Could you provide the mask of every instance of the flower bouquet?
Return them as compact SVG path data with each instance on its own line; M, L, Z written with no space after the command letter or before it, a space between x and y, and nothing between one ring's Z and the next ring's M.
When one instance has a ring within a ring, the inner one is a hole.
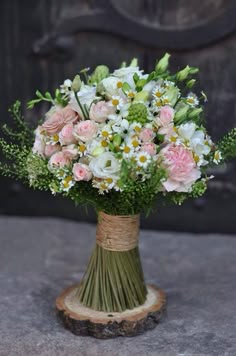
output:
M136 58L128 66L124 63L111 74L107 66L99 65L91 75L88 69L81 70L72 81L68 79L56 90L55 94L36 92L36 98L28 103L29 110L44 100L51 106L34 131L22 116L20 110L20 103L16 102L10 110L18 128L15 132L8 125L3 125L4 137L0 139L0 146L6 159L0 163L0 170L3 175L20 179L34 189L49 190L55 195L60 194L71 199L77 204L91 204L98 214L96 245L83 278L78 285L66 290L57 300L57 308L65 323L74 333L104 337L120 335L133 335L155 326L165 305L164 293L159 289L145 285L138 247L139 217L140 212L150 212L157 198L162 202L167 200L180 205L186 198L198 198L206 191L208 181L213 177L207 175L207 169L236 156L236 128L232 130L216 144L212 141L205 128L203 105L208 100L204 92L196 94L193 90L196 80L192 78L198 72L197 68L187 66L173 75L168 69L169 54L165 54L157 63L153 71L149 73L140 70Z

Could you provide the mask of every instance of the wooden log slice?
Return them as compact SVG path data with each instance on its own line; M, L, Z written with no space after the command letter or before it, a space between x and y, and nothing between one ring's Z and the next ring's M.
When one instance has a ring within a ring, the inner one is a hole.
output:
M148 292L146 302L142 305L136 308L119 313L107 313L90 309L81 304L75 296L79 285L75 285L64 290L60 296L56 300L56 307L59 317L63 322L65 327L76 335L87 336L91 336L102 339L113 338L119 336L133 336L141 334L146 331L155 328L162 316L166 306L166 297L164 291L152 285L147 285Z

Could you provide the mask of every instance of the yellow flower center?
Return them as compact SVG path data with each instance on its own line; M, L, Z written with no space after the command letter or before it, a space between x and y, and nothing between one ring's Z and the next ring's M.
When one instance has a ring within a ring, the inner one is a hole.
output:
M131 152L130 151L130 147L126 146L124 148L124 152L127 153Z
M113 179L111 178L107 178L106 180L108 184L111 184L113 181Z
M128 95L128 97L133 98L134 98L135 95L134 92L129 92Z
M108 145L108 143L104 140L102 141L101 142L102 147L107 147Z
M194 99L190 97L190 98L187 99L187 102L191 104L195 103L194 102Z
M156 98L157 96L159 99L162 95L162 92L158 91L155 93Z
M117 88L122 88L123 84L120 80L118 83L117 81Z
M194 156L194 160L197 164L200 160L199 156L195 155Z
M216 160L219 160L219 153L217 152L215 152L214 157Z
M134 140L133 139L132 144L135 148L139 146L139 142L137 140Z
M165 104L169 104L169 100L170 99L166 98L164 99L163 100L164 105Z
M142 129L138 126L135 126L134 130L137 132L140 132L141 130Z
M139 158L140 162L145 163L147 159L146 156L140 156Z
M177 140L178 139L174 136L171 136L170 139L171 142L176 142Z
M100 189L105 190L107 189L107 185L103 183L100 184Z
M109 133L107 131L103 131L102 134L103 137L108 137Z
M119 104L119 100L117 99L113 99L112 101L112 105L115 106L117 106Z
M79 146L79 151L83 153L86 149L86 146L82 144Z
M156 101L156 106L158 107L162 106L162 105L161 101Z
M58 142L59 138L60 137L56 134L54 135L53 136L53 140L54 142Z

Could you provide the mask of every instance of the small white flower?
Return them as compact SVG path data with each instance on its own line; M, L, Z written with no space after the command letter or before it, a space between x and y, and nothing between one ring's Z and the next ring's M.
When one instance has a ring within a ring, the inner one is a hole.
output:
M62 191L68 192L74 185L75 183L75 181L74 181L72 176L70 175L66 176L61 182L61 187Z
M141 132L142 127L141 123L137 122L134 121L131 125L130 124L129 130L132 135L135 134L137 135L138 134Z
M147 167L151 161L151 156L147 153L143 151L142 151L138 153L136 157L136 161L138 166L140 167L147 168Z
M197 94L191 93L189 93L186 99L187 104L192 107L194 107L198 105L199 103L199 101L196 95Z
M123 138L126 135L129 128L129 124L128 120L124 119L121 117L120 116L120 120L116 122L112 125L112 129L115 133L120 134Z
M109 103L110 105L115 107L117 110L121 110L122 107L124 103L124 100L119 96L112 96L111 101Z
M158 98L158 99L162 97L163 96L165 92L165 88L159 84L155 86L152 92L152 94L154 98Z
M60 139L59 135L57 134L55 134L51 136L47 136L46 139L46 143L51 145L55 145L59 143Z
M129 143L123 143L120 148L121 148L123 156L123 157L127 159L128 158L132 158L130 157L134 156L134 147Z
M70 92L71 84L72 86L72 81L70 79L66 79L62 85L60 85L60 92L63 94L68 94Z
M213 161L215 164L219 164L219 163L222 159L222 155L220 151L218 150L216 150L214 154L214 158Z
M129 90L125 93L129 100L133 100L137 92L134 90L131 89Z

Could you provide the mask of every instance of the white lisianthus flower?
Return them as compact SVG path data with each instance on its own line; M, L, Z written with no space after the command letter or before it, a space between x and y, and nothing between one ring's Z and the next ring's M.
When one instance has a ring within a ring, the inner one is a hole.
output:
M105 152L99 156L94 158L90 161L89 167L95 177L100 178L106 178L111 177L109 178L117 179L119 178L120 168L120 163L115 157L113 153L109 152Z
M125 67L115 70L113 73L114 76L122 79L123 78L127 77L129 75L134 75L135 73L140 76L142 76L142 70L139 70L139 67L128 66L130 67Z
M81 105L86 105L88 109L92 103L97 97L96 96L96 89L97 88L85 85L84 85L82 89L77 94L80 101ZM71 98L68 105L71 109L77 112L80 116L80 117L84 118L81 110L75 97L74 93L71 93Z
M182 138L186 141L190 141L193 136L195 132L197 127L195 123L191 122L187 123L180 125L178 129L178 133L181 137Z
M104 79L100 82L100 83L107 97L110 98L113 96L116 96L120 94L120 86L117 84L121 81L117 78L115 77L108 77ZM122 82L121 85L122 87Z

